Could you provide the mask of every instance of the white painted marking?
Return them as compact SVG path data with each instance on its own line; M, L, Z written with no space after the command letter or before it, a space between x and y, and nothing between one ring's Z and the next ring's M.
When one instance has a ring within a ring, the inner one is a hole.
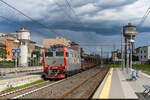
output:
M150 78L150 75L146 74L142 72L139 73L142 74L142 75L147 77Z

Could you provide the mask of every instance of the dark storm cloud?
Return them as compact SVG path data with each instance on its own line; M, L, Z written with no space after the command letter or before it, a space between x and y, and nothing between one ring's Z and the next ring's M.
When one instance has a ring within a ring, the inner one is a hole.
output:
M107 24L105 26L105 23L110 23L110 24L114 22L112 21L101 21L93 23L85 22L83 22L83 24L78 21L80 20L75 18L69 19L67 19L64 12L58 7L57 9L51 9L52 5L53 4L47 4L45 7L47 11L50 15L43 15L43 18L38 19L37 21L47 25L49 28L56 29L62 29L76 31L97 32L95 33L99 34L108 35L113 34L117 34L119 32L120 28L117 31L116 29L116 25L115 27L107 28ZM97 7L103 11L105 9L119 7L126 5L131 4L137 1L137 0L120 0L115 1L111 0L106 1L102 0L88 0L84 1L84 0L79 2L79 0L72 0L74 1L70 1L74 8L83 6L90 3ZM30 21L30 20L26 20L21 22L25 26L29 27L29 29L43 28L39 25L36 23ZM64 8L66 7L64 0L60 0L59 3L58 0L56 0L64 9L62 9L67 11L69 10ZM56 16L56 19L50 16L56 15L54 14L57 14L61 16ZM13 18L16 16L12 17L14 11L12 11L10 12L11 16L9 16ZM97 12L89 12L89 15L95 15L93 14ZM37 5L40 7L45 6L41 4L39 4ZM14 15L18 15L20 16L22 15L18 14L15 12L16 14ZM20 21L16 19L15 19L13 20ZM62 3L63 5L60 4ZM10 0L6 0L8 1ZM109 1L111 2L108 2ZM33 10L34 12L34 9Z
M12 20L21 24L27 29L31 31L31 38L40 44L41 44L42 37L43 38L49 38L54 37L57 35L51 31L55 31L68 39L72 40L73 41L82 41L87 42L91 41L105 43L118 43L121 41L117 38L119 38L121 30L121 25L126 25L130 19L135 19L136 17L140 17L144 15L144 10L145 12L147 8L143 5L149 5L147 0L69 0L73 8L74 8L75 14L67 7L65 0L55 0L61 6L56 5L53 1L55 1L53 0L23 0L25 1L17 0L6 0L6 1L26 14L38 22L42 23L43 24L41 25L37 23L33 22L27 18L26 18L17 12L11 9L5 5L1 3L0 4L0 10L1 8L0 14L3 16L7 17L11 20ZM22 27L13 23L8 22L5 20L0 19L0 31L3 32L14 32ZM147 21L146 22L146 26L140 27L138 31L141 32L149 32L149 25ZM46 28L42 26L45 26L48 27Z

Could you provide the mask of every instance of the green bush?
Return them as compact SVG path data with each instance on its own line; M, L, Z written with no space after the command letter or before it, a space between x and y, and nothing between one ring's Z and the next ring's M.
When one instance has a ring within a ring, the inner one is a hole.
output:
M4 61L0 61L0 68L7 68L12 67L10 68L14 67L15 62L10 60L9 61L3 60Z
M138 65L133 65L133 68L136 68L137 70L141 70L150 72L150 65L146 65L140 64Z

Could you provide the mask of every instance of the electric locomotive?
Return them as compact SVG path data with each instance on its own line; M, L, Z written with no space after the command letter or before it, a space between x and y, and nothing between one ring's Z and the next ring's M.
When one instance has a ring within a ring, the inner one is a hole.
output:
M47 79L48 79L65 78L66 78L66 77L79 72L81 71L81 63L80 50L76 50L69 48L48 48L50 49L45 49L43 53L43 67L44 71L42 75L42 78Z

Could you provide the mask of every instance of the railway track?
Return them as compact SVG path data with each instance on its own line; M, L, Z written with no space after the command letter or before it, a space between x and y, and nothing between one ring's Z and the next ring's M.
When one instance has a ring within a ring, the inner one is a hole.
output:
M101 70L101 71L98 72L89 78L83 81L79 84L72 88L68 91L66 92L62 95L58 97L59 99L68 98L80 98L78 97L82 98L86 98L86 99L90 98L90 97L93 93L96 88L96 83L97 83L97 86L99 82L97 81L98 82L95 81L101 79L99 80L102 80L100 81L101 83L103 79L105 75L103 77L102 74L106 74L106 72ZM80 95L82 93L80 91L84 88L88 88L89 89L83 91L86 91ZM87 83L91 83L93 84L88 84L88 87L83 87L87 85Z
M96 77L99 73L98 71L96 74L89 78L85 80L70 90L65 93L61 96L58 98L61 99L66 97L70 94L71 94L76 90L82 86L88 81L91 79Z
M0 99L9 98L11 98L18 95L25 93L34 89L38 89L40 87L47 85L54 82L46 81L45 81L40 83L39 83L26 87L12 91L4 93L1 93L0 95Z
M59 99L66 98L89 98L92 94L96 88L97 85L102 81L104 77L107 72L107 70L106 68L102 68L96 67L98 68L93 68L89 70L82 72L72 76L65 79L63 79L59 81L46 81L42 83L22 89L15 91L9 94L9 93L2 94L0 95L0 99L7 98L15 99L19 98L23 99L30 98L61 98Z

